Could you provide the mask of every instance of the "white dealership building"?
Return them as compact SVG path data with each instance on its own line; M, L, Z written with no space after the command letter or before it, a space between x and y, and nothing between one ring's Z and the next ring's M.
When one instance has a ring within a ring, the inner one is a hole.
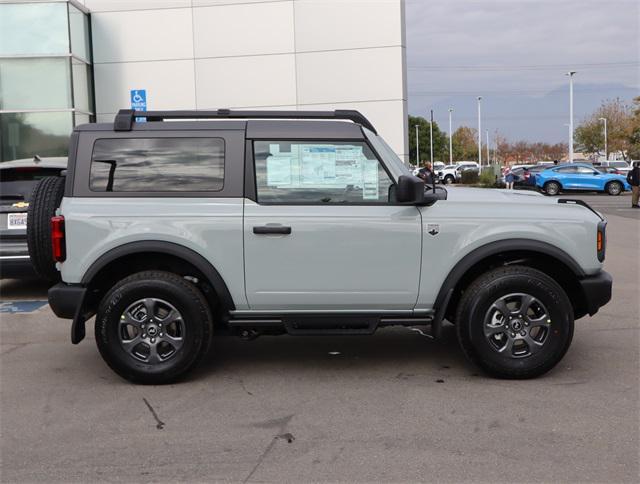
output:
M237 108L242 109L281 109L290 110L357 109L367 116L399 155L407 158L407 108L404 0L124 0L14 1L0 0L1 35L0 74L3 161L34 150L29 144L47 138L22 134L55 132L60 138L74 125L90 120L111 121L118 109L131 107L132 97L143 99L148 110ZM44 96L26 96L21 91L48 93ZM58 39L53 44L46 36Z

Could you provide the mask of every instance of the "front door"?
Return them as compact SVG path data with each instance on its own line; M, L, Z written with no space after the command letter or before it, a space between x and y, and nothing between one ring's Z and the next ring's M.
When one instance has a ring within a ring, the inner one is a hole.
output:
M385 311L412 310L416 303L421 265L421 215L416 207L389 203L389 191L394 182L366 143L361 141L337 142L277 141L254 141L257 201L245 199L244 236L246 293L251 310L294 311Z

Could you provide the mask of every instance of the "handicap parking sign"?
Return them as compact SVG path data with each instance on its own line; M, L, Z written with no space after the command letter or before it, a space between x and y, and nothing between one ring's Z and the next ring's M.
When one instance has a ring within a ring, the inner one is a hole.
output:
M147 102L146 89L136 89L134 90L130 90L130 103L131 109L138 111L147 111ZM146 121L146 118L137 117L135 122L142 122Z

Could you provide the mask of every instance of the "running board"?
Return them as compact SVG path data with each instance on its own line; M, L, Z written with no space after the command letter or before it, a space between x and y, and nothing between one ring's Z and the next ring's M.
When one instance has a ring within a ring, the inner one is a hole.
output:
M291 335L372 335L379 327L396 326L417 326L430 325L433 320L433 316L411 317L404 317L400 316L386 317L371 315L348 315L340 314L310 315L283 315L279 317L231 318L227 323L230 329L249 330L258 332L272 330L282 330Z

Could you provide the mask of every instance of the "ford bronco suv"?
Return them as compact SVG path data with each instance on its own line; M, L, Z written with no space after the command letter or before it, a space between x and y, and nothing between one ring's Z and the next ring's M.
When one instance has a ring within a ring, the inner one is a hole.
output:
M549 199L539 194L476 189L436 189L415 178L362 114L356 111L307 112L213 111L136 112L122 109L112 123L78 125L71 135L68 170L64 176L40 180L27 228L34 232L30 249L41 270L58 270L62 281L49 290L49 304L58 317L72 319L71 341L78 344L85 336L85 322L95 314L95 339L103 359L120 376L139 383L162 383L175 380L199 363L218 334L230 333L249 339L259 335L362 335L390 325L428 327L430 336L439 337L444 319L455 325L463 354L490 375L506 378L528 378L543 374L559 362L571 343L575 319L596 313L611 297L612 278L602 270L605 253L605 220L582 201Z

